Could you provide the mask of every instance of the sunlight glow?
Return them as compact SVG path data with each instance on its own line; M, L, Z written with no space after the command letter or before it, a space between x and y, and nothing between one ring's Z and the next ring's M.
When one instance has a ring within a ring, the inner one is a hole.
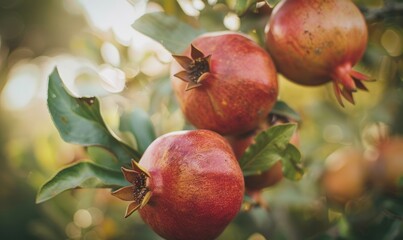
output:
M34 97L36 93L38 86L38 81L41 76L41 71L36 65L27 63L15 66L11 71L9 75L7 84L3 90L1 97L1 101L5 108L10 109L16 109L14 110L22 109L27 106Z
M54 62L53 64L57 66L59 73L64 83L71 93L76 97L104 96L113 93L121 92L124 88L126 79L125 73L119 69L106 64L99 66L96 65L87 59L80 58L67 55L61 55L54 58Z
M112 93L116 93L120 92L124 89L125 85L125 73L121 70L118 68L114 68L107 65L104 65L100 67L99 74L103 81L101 81L101 86L106 90Z
M177 0L178 3L182 9L185 13L186 15L193 16L198 16L200 13L196 7L194 5L192 0Z
M119 51L116 46L109 42L104 42L101 47L101 55L105 62L110 64L116 67L120 65L120 55Z
M240 19L237 14L229 12L224 18L224 26L230 30L235 31L239 29L240 27Z
M85 12L85 15L90 25L103 32L107 32L111 30L115 34L117 41L123 45L128 45L132 38L134 30L131 26L135 20L145 13L147 4L146 0L131 1L132 3L126 0L116 0L112 1L108 0L78 0Z

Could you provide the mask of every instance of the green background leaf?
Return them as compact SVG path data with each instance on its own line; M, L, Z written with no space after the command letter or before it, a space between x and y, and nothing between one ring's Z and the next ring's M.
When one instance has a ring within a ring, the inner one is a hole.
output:
M193 39L202 34L206 31L202 29L197 29L179 20L175 17L166 15L166 14L159 12L155 13L149 13L144 15L134 22L132 26L134 29L140 32L162 44L166 49L172 53L176 53L177 54L183 52L190 44Z
M137 108L132 111L132 112L123 114L120 119L120 124L119 129L122 131L127 131L131 133L135 138L137 144L137 148L140 153L143 153L156 137L154 127L147 113L141 109Z
M275 104L273 108L270 113L280 115L296 121L299 122L301 121L301 118L299 114L286 103L284 101L278 100Z
M258 174L268 169L281 159L283 151L285 151L290 140L292 135L296 129L296 124L283 124L281 125L273 126L257 135L255 139L255 143L248 147L244 154L241 158L239 162L244 175L245 176Z
M125 181L121 172L108 169L102 167L93 163L89 162L79 162L79 163L72 165L61 170L41 187L38 192L36 202L39 203L43 202L52 198L58 194L66 190L73 189L78 187L85 188L106 188L119 187L124 186L129 184Z
M121 163L130 162L131 159L139 159L141 155L136 151L118 140L110 133L100 114L100 107L98 99L94 98L74 98L67 92L56 69L55 69L50 76L49 80L47 104L53 121L57 128L61 136L66 142L78 144L85 146L100 146L112 152Z
M235 10L238 15L241 15L245 13L251 5L252 4L257 2L257 0L237 0L235 6Z
M286 149L285 150L282 154L281 160L282 164L283 174L288 179L296 181L301 179L304 173L304 171L301 160L301 155L299 151L294 145L290 144L288 144Z

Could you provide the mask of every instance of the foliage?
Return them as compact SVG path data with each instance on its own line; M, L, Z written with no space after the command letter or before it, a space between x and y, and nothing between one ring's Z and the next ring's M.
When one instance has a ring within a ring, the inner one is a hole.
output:
M142 33L152 38L160 43L168 50L173 54L177 53L181 53L190 43L193 39L205 32L205 31L200 29L196 29L172 16L169 16L163 13L157 13L152 13L146 14L141 17L133 24L133 28Z
M115 138L109 131L102 118L99 108L99 101L95 98L75 98L68 94L64 86L57 71L55 69L49 78L48 97L48 106L53 120L62 138L67 142L78 144L85 146L101 146L113 152L120 163L129 162L131 158L139 160L140 154Z
M127 184L121 177L121 173L117 171L111 170L100 166L90 162L79 162L79 163L69 166L59 172L49 181L41 187L38 193L36 202L40 203L49 199L55 196L65 190L77 188L82 188L103 187L101 188L121 187Z
M263 132L258 135L255 139L255 144L249 146L245 153L241 158L239 162L245 176L254 175L259 174L267 170L272 166L278 161L284 158L283 154L284 155L289 154L293 154L285 150L288 148L288 143L292 135L296 129L295 124L288 124L286 125L274 126Z
M138 151L143 154L146 149L156 137L155 131L151 121L147 113L140 109L135 109L131 112L122 114L120 121L120 125L119 127L120 131L127 131L131 133L135 138L136 142L138 146Z

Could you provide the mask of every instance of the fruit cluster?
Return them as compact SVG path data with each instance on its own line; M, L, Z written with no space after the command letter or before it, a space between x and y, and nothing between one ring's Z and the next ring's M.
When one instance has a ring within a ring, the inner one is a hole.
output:
M245 191L253 196L263 188L273 185L282 178L282 167L280 161L261 175L244 177L238 161L258 133L272 126L294 120L274 116L269 114L277 100L278 94L277 70L290 80L307 86L318 85L332 80L338 101L342 105L341 96L354 103L352 93L358 89L366 89L361 81L369 78L351 69L362 56L366 46L367 32L364 18L354 4L347 0L332 0L328 1L310 0L306 1L294 0L285 0L276 6L266 29L267 51L245 35L228 32L209 33L196 38L182 55L173 55L174 59L171 68L171 78L172 86L180 106L187 120L199 130L186 131L169 133L158 138L147 149L138 164L132 161L132 169L122 168L126 180L134 185L112 192L116 197L131 202L127 208L126 217L137 210L145 222L150 225L155 232L167 239L214 239L219 235L240 210ZM298 145L299 138L296 132L290 143ZM349 22L339 20L348 17Z

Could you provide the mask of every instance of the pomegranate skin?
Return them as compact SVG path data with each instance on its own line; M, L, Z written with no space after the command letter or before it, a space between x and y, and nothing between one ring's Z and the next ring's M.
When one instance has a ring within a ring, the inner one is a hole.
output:
M361 58L365 50L368 36L365 20L358 8L349 0L285 0L276 6L271 17L266 30L266 43L279 71L290 80L305 85L318 85L330 81L333 73L335 69L346 64L350 64L350 67L357 63Z
M198 49L206 56L211 55L209 62L209 71L200 86L185 92L186 83L177 77L171 76L172 85L182 110L188 121L198 128L212 130L224 135L245 133L256 128L269 112L275 103L278 93L277 74L271 58L266 51L251 40L243 35L232 33L217 33L209 35L203 35L193 41L192 45ZM184 69L174 60L171 66L171 73L176 74ZM183 55L190 56L191 48L189 47Z
M159 138L151 144L144 154L139 164L150 173L149 186L152 196L147 204L139 210L141 217L156 233L167 239L214 239L221 233L238 212L242 203L244 191L244 183L241 170L231 148L225 139L212 131L204 130L196 130L171 133Z
M361 81L370 81L369 77L351 68L362 58L366 48L368 37L368 33L365 19L357 7L349 0L284 0L275 7L266 28L266 45L279 71L289 80L302 85L314 86L333 81L334 92L339 104L343 107L342 97L354 105L353 93L359 90L369 91Z

